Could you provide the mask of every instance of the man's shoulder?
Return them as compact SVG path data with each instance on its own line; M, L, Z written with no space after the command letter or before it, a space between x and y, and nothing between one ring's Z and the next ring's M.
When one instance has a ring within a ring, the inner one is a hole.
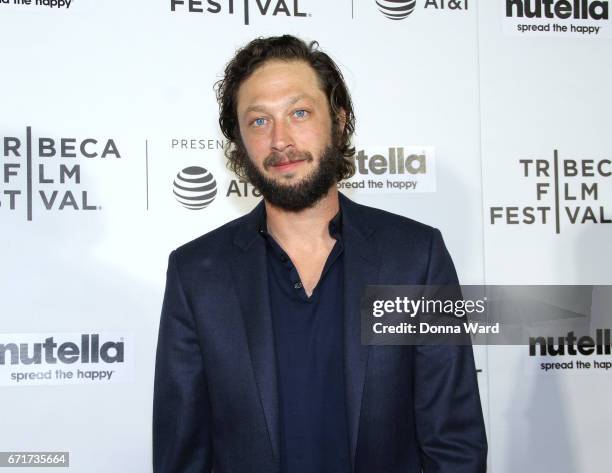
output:
M176 248L173 253L178 260L183 263L221 258L225 260L236 246L234 242L235 237L238 230L247 223L250 214L245 214L218 227Z
M402 237L421 240L422 239L429 240L435 232L439 232L437 229L429 225L399 214L393 213L389 211L350 201L351 213L356 224L368 227L391 237Z
M380 257L383 258L386 274L399 277L403 284L455 284L457 280L456 272L451 258L445 245L440 231L431 226L403 216L379 209L357 204L351 203L351 219L359 226L367 232L375 232Z

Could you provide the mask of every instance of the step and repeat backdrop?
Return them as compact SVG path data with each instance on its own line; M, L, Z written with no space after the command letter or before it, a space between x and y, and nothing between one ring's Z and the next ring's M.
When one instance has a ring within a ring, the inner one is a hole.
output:
M69 452L70 469L80 472L150 472L152 391L156 342L168 254L172 249L249 211L260 199L256 190L226 170L213 86L234 51L255 37L289 33L317 42L340 64L352 92L357 114L357 174L340 189L356 201L398 213L440 228L464 284L612 285L612 26L609 0L341 0L0 0L0 373L0 451ZM606 471L609 464L612 374L610 353L556 355L520 346L474 346L490 448L489 469L492 473ZM215 185L189 207L181 192L181 180L197 178ZM611 328L610 316L597 328Z

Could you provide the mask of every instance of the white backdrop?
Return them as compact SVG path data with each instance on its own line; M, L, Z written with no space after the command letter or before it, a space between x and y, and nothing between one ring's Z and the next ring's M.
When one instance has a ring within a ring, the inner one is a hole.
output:
M399 178L410 189L387 188L386 181L399 180L391 171L377 177L384 188L346 190L353 199L440 227L464 284L612 284L612 176L612 90L611 31L607 1L554 1L551 8L524 0L447 1L406 0L406 19L387 19L389 2L370 0L228 0L176 1L0 0L0 249L0 414L0 451L69 451L72 470L87 473L114 471L143 472L151 471L151 407L155 348L167 258L172 249L248 211L258 200L251 189L226 171L212 85L235 50L254 37L289 33L317 41L341 66L353 95L357 119L356 149L363 151L364 170L372 156L418 155L424 171ZM490 447L489 470L495 473L606 471L611 413L606 403L612 373L601 369L542 372L524 347L475 347ZM218 184L216 198L203 210L187 210L175 198L172 185L179 171L192 167L204 168ZM358 184L376 176L361 173L352 180ZM610 360L610 356L583 356L585 361ZM21 357L10 350L24 344Z

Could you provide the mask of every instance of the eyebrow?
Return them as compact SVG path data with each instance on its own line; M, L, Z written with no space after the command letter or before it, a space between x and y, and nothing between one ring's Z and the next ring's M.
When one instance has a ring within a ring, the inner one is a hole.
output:
M286 102L286 106L290 106L298 102L303 99L307 99L314 100L311 96L305 93L303 93L290 98ZM268 110L264 105L255 104L248 107L245 111L246 114L253 111L258 112L265 112Z

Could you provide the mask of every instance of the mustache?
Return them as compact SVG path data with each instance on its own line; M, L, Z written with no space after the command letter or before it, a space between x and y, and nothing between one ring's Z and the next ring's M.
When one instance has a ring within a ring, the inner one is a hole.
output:
M263 164L264 169L268 169L269 167L277 165L284 162L293 162L305 160L308 161L312 161L313 157L311 153L307 151L303 152L296 150L292 150L286 153L280 153L274 152L269 155L264 159Z

